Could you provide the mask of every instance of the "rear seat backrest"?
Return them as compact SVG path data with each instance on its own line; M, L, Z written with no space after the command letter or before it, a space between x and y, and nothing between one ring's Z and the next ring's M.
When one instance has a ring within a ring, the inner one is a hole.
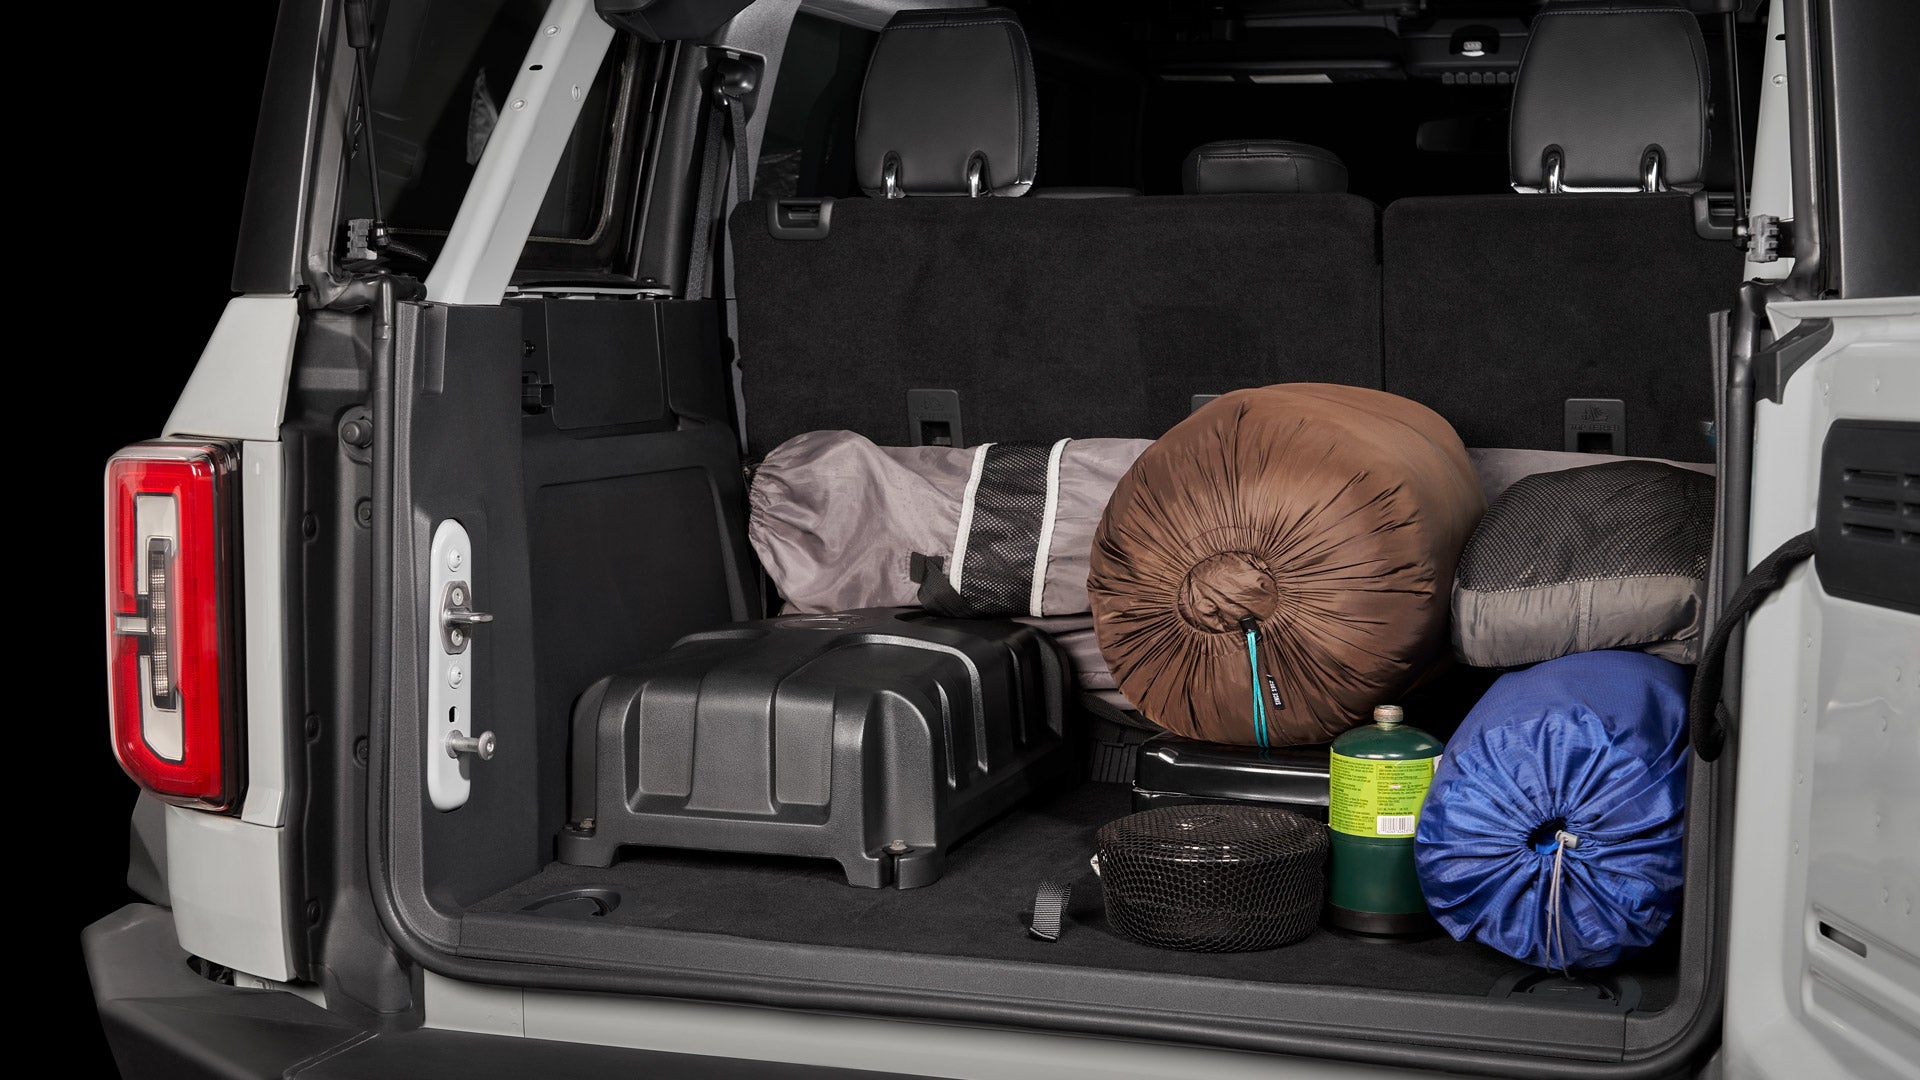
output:
M1708 320L1711 313L1729 307L1739 280L1740 255L1727 241L1702 239L1694 229L1692 199L1677 190L1701 186L1706 150L1707 67L1698 22L1686 9L1652 2L1551 4L1536 18L1517 80L1509 141L1515 189L1553 193L1402 199L1387 208L1383 221L1385 389L1429 404L1452 422L1468 445L1550 449L1597 449L1694 461L1713 458L1701 425L1713 416ZM1576 429L1607 426L1610 408L1591 399L1624 401L1624 440L1580 442Z
M815 213L783 213L793 202L744 203L730 218L746 427L755 455L807 430L850 429L889 446L921 442L909 415L909 390L957 392L962 444L1101 436L1157 437L1189 413L1194 396L1288 380L1380 385L1378 213L1370 201L1344 194L1123 198L927 198L969 194L968 162L983 160L981 187L1002 196L1026 192L1035 177L1035 111L1024 36L1009 12L985 10L901 13L881 35L869 66L856 142L856 175L869 195L886 196L887 161L895 161L893 198L843 199ZM782 227L782 221L824 222L824 227Z
M1302 143L1276 139L1244 139L1212 142L1190 151L1181 168L1182 190L1187 195L1254 193L1342 193L1348 190L1348 170L1343 161L1328 150Z

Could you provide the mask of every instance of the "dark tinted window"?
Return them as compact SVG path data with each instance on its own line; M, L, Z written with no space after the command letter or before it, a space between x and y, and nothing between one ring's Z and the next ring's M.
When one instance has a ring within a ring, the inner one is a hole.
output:
M853 161L854 134L861 87L877 34L803 12L795 15L781 60L762 142L755 183L755 194L770 197L844 197L858 194Z
M545 11L545 0L470 0L455 4L425 0L393 0L382 10L372 77L375 143L384 215L396 238L431 255L453 222L500 113L510 108L509 94ZM619 108L620 92L629 90L640 47L621 38L609 52L583 102L580 116L533 228L534 238L586 243L603 232L614 207L607 194L616 172L614 156L620 128L633 129L631 110ZM371 214L364 162L356 158L349 167L347 218ZM538 245L529 245L530 262Z

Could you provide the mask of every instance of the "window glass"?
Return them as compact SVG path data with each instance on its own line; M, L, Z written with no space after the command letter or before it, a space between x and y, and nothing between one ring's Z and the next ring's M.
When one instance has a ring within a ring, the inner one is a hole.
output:
M754 190L765 197L845 197L859 194L853 163L854 134L862 82L878 34L803 12L794 17L780 64L761 145Z
M392 0L382 9L372 75L373 123L383 213L396 238L430 254L452 224L511 89L546 9L543 0ZM615 47L599 70L532 231L536 238L585 241L598 233L608 208L606 194L615 127L626 121L612 99L624 65L632 64L631 50ZM347 218L371 216L365 163L356 157L348 169ZM365 133L355 130L356 148Z

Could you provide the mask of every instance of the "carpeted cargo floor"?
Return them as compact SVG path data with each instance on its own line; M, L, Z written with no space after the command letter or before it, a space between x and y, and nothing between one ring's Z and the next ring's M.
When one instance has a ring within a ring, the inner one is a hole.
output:
M1482 946L1438 937L1390 944L1321 930L1299 943L1268 951L1233 954L1193 954L1157 949L1122 937L1103 919L1099 883L1087 865L1097 827L1130 811L1128 788L1113 784L1087 784L1015 812L951 850L944 877L931 886L906 891L849 887L835 864L822 861L637 849L609 870L550 864L540 875L474 905L479 911L515 912L566 890L589 887L615 890L622 899L604 918L608 923L730 935L775 941L1260 981L1389 989L1405 992L1484 996L1504 974L1528 969ZM1057 877L1074 882L1067 929L1057 943L1035 941L1025 930L1035 887ZM1675 980L1671 953L1658 947L1620 969L1641 983L1643 1012L1671 1002Z

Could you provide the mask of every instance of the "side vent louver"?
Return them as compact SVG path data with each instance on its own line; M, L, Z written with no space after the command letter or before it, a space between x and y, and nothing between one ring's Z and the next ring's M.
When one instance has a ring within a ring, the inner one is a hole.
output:
M1824 444L1817 520L1816 565L1823 587L1830 594L1870 604L1920 612L1920 424L1883 421L1836 421Z

